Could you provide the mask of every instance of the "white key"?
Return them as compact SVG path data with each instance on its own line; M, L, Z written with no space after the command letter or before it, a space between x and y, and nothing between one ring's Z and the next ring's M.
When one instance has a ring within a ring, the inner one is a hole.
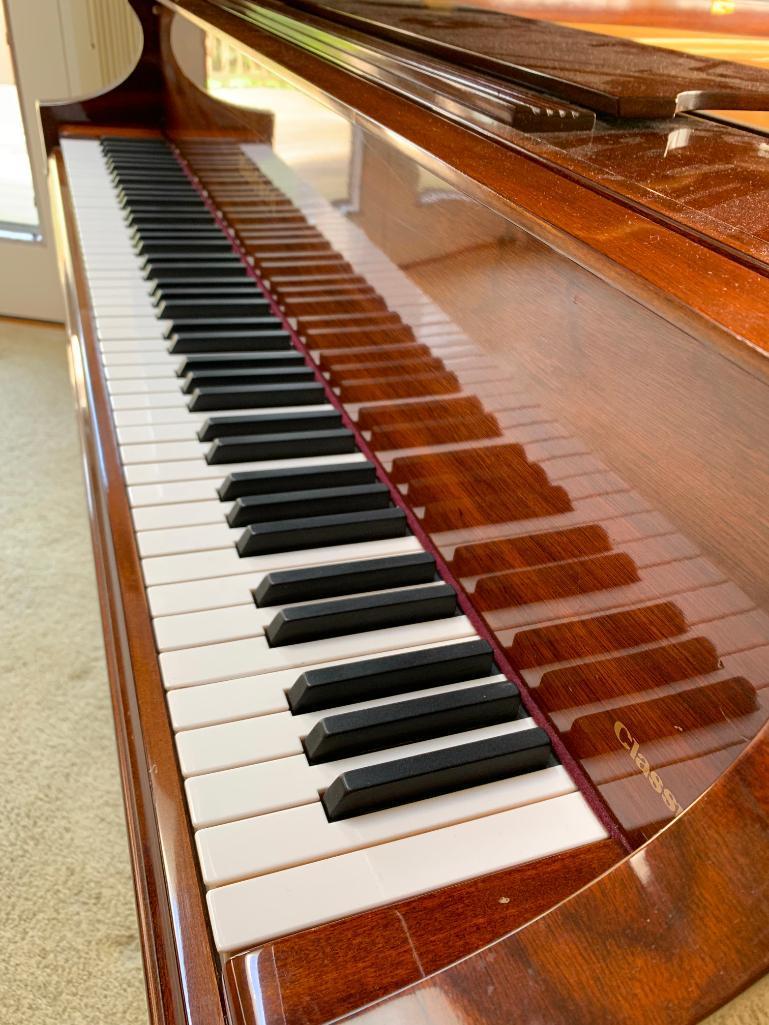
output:
M279 713L275 716L265 716L177 734L176 741L191 815L195 826L239 820L317 801L320 795L341 773L366 766L501 736L532 727L533 719L523 719L485 727L311 766L304 754L279 756L273 759L260 759L259 739L270 736L269 721L274 718L275 739L270 742L270 749L286 749L295 741L290 713Z
M169 373L156 378L143 376L123 379L110 375L107 380L108 391L112 397L119 396L134 395L138 393L147 393L151 398L159 393L165 394L170 391L178 391L181 395L181 381L175 374ZM185 395L185 401L189 401L189 396Z
M257 572L148 587L147 594L152 616L161 617L243 604L250 599L251 591L259 585L264 577L264 572ZM418 540L412 536L340 546L308 550L304 553L307 566L410 554L424 550ZM161 511L164 506L148 508ZM339 556L340 550L348 553L343 557ZM134 510L134 516L137 512L145 510ZM191 503L191 509L197 503Z
M166 694L173 727L179 731L286 711L288 707L286 693L298 678L297 670L292 669L170 691ZM363 663L378 656L374 654L363 658L350 658L335 660L334 664ZM420 650L444 647L454 641L420 645ZM321 667L322 662L302 667L302 672Z
M230 528L222 517L221 523L209 523L199 526L182 527L139 531L136 536L140 557L145 558L220 549L234 544L243 532L244 528Z
M252 599L236 605L181 614L163 616L156 619L153 624L158 651L170 651L255 636L264 633L266 628L284 606L257 607ZM355 592L344 597L361 597L364 592ZM432 584L418 584L415 589L430 588ZM311 603L307 601L289 603L296 606ZM381 590L394 591L399 589L389 588Z
M169 689L304 666L316 662L335 662L344 658L362 656L382 651L420 646L436 641L463 638L475 633L465 616L454 616L445 619L271 648L263 636L163 653L160 657L161 673L165 687Z
M337 822L329 822L319 801L274 813L202 829L195 836L204 883L212 887L331 857L461 822L564 795L575 791L575 786L561 765Z
M140 444L121 444L120 449L121 461L126 465L192 460L203 460L206 452L211 448L211 442L202 443L196 440L186 440L182 441L169 441ZM220 470L227 467L220 463Z
M115 410L154 408L174 408L185 411L189 397L178 391L169 391L155 393L138 393L110 395L110 405Z
M173 441L184 441L197 440L197 432L206 419L200 414L192 414L183 410L174 422L163 422L118 426L118 439L121 444L127 445ZM276 408L273 412L277 415L299 412L330 412L334 408L329 405L319 405L304 407L288 407ZM225 415L255 415L253 410L237 410Z
M580 793L576 792L378 846L220 887L208 893L208 906L217 949L226 952L260 944L269 939L465 880L525 863L603 839L606 833Z
M121 427L146 425L151 426L172 423L177 424L182 423L189 426L194 433L208 418L221 414L206 411L196 412L185 409L145 409L134 411L113 411L113 418L116 426ZM331 406L300 406L274 407L269 412L278 413L298 412L308 410L331 409ZM222 415L248 415L258 411L244 409L224 411Z
M186 503L135 508L131 511L136 531L151 531L171 528L188 527L207 524L214 524L223 522L233 503L213 500Z
M298 467L360 462L366 460L360 452L334 456L317 456L319 457L260 461L256 462L210 465L202 459L171 462L135 464L124 467L124 476L128 485L160 483L206 479L217 480L217 486L231 473L247 470L271 470Z
M343 706L294 715L286 709L274 713L178 732L177 745L185 750L186 765L193 766L212 763L214 772L235 766L277 761L295 755L303 755L303 740L316 723L327 715L376 707L409 699L453 692L475 686L504 681L506 677L498 676L460 682L347 704ZM261 807L258 802L249 806L249 810L232 816L220 815L212 806L207 809L198 808L197 814L205 813L205 818L195 818L195 825L206 825L259 813ZM233 743L234 756L226 751L228 743ZM302 674L293 669L292 683ZM200 688L190 688L187 692L193 692ZM173 692L180 695L185 691ZM189 775L195 775L191 768Z
M222 482L223 478L206 479L196 480L131 486L127 488L129 502L132 508L137 508L187 502L207 501L218 499L217 489Z
M110 341L142 339L152 340L156 339L167 344L165 333L173 324L169 321L159 320L153 316L130 318L113 318L106 320L98 326L97 333L99 338L104 341Z

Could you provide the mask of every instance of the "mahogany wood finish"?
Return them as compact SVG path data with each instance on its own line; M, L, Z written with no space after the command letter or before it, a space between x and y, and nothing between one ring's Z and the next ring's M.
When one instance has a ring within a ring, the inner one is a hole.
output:
M656 838L581 892L531 924L474 956L348 1019L373 1025L422 1025L454 1020L475 1024L505 1020L515 1025L543 1021L551 1025L593 1025L597 1022L646 1022L650 1025L693 1025L732 998L769 970L769 909L764 898L769 857L769 737L764 732L698 802Z
M437 890L426 897L403 901L383 909L303 932L234 956L227 965L226 982L231 1002L241 1025L320 1025L443 969L468 953L527 923L607 870L622 858L622 848L612 840L605 841L457 886ZM330 964L351 966L348 971L327 971Z
M383 39L375 39L363 33L348 29L343 37L330 34L328 23L305 14L301 21L286 17L272 6L250 4L246 10L250 20L332 63L337 64L365 78L386 83L390 89L449 117L458 117L479 127L486 125L506 126L523 131L589 131L596 124L593 112L536 92L529 92L516 85L474 70L467 76L456 66L422 53L416 62L413 52Z
M646 305L651 304L668 320L722 345L735 336L769 352L765 328L769 309L759 277L764 274L763 247L725 225L677 205L661 224L648 216L658 212L646 190L641 208L637 189L620 190L621 202L617 202L599 177L553 162L552 148L546 154L521 135L516 146L478 135L448 121L437 126L435 117L415 106L404 108L401 100L383 87L358 79L252 24L252 9L228 0L225 10L219 0L162 0L167 5L232 38L269 65L280 66L282 77L341 110L357 110L356 119L374 135L396 132L407 146L417 146L423 165L489 207L515 217L516 223L532 236L565 251L580 265L611 281L615 287ZM265 275L351 273L351 267L336 259L324 262L276 260L262 266ZM719 148L714 148L710 175L702 164L700 203L730 187L735 159L722 160ZM750 171L759 183L756 191L743 190L738 210L760 215L759 193L769 186L761 176L760 139L754 140L755 158ZM735 252L751 262L751 269L735 263ZM292 11L285 5L269 0L270 10ZM670 188L672 197L680 187L676 177ZM749 133L740 132L739 139L752 138ZM684 237L693 232L700 241Z
M402 4L378 0L358 0L352 3L340 0L293 0L295 6L473 68L480 68L601 112L623 117L655 118L669 117L681 111L709 109L764 109L769 101L769 84L760 70L725 61L714 61L616 39L609 48L603 36L528 18L458 6L447 12L424 3Z
M468 125L514 151L526 155L594 190L653 215L673 230L690 234L761 270L769 258L769 226L762 197L769 184L769 176L761 134L739 130L698 117L678 117L628 127L624 121L601 117L598 132L556 130L551 117L545 135L541 124L529 130L509 132L503 124L457 118L460 124ZM257 33L251 28L269 15L270 30L279 34L288 14L298 26L307 18L324 39L333 38L335 46L363 35L343 25L301 15L278 0L229 0L226 10L237 10L243 22L217 11L216 22L245 41L251 39L255 49L316 84L326 80L325 59L317 60L313 51L303 51L315 65L292 61L293 48L284 48L266 32ZM335 79L325 91L344 99L342 84ZM383 71L378 77L372 70L371 81L390 89L392 85ZM589 224L601 224L591 216L578 220L577 236ZM510 167L508 182L530 172ZM456 146L446 159L452 167L458 167ZM600 247L606 241L598 229L591 243ZM355 106L365 105L354 90L348 101ZM195 0L186 0L185 7L199 13ZM554 186L543 183L543 195L552 195ZM420 133L410 133L417 143L427 130L423 125ZM658 257L663 261L670 256L664 244ZM410 62L417 65L424 58L415 52ZM639 251L637 267L644 265L644 254ZM396 120L398 132L404 131L403 119ZM299 46L305 43L293 34L289 37ZM695 291L693 283L688 292L690 303ZM612 46L603 36L602 49ZM504 176L495 191L503 190ZM210 9L203 17L214 19ZM558 222L557 210L549 215ZM622 263L622 253L613 254ZM580 192L583 205L587 198Z

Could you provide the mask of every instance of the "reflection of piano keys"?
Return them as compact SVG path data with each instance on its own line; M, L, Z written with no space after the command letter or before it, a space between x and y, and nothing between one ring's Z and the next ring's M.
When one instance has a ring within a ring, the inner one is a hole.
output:
M229 209L221 190L215 194L272 290L295 321L311 353L443 554L574 756L579 759L624 827L640 840L694 799L737 754L765 719L763 689L769 681L769 619L688 540L522 390L393 265L365 234L286 168L269 148L245 146L243 150L264 173L266 203L275 204L281 220L263 229L258 213L247 221ZM632 757L616 734L617 721L634 737L643 756ZM205 170L204 147L197 146L197 167ZM662 792L649 782L650 771L665 783Z

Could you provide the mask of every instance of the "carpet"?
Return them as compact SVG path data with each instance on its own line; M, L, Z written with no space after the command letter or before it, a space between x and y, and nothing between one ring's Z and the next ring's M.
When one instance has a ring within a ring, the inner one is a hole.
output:
M0 924L0 1022L27 1025L145 1025L147 1017L133 893L79 451L63 329L0 320L0 362L5 434L2 452L3 481L0 496L0 566L3 608L0 651L0 749L3 753L3 781L0 790L0 880L4 908Z

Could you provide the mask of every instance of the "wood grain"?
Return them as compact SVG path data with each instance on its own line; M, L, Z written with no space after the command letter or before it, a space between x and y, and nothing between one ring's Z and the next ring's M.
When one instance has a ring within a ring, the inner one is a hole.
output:
M237 955L227 963L226 984L240 1025L319 1025L424 977L522 925L611 867L622 855L621 847L608 840L449 888L276 941L264 947Z
M605 37L584 31L495 11L455 8L447 13L424 4L405 5L379 0L358 0L352 3L338 0L293 0L293 6L467 66L495 72L503 78L535 87L563 99L618 117L656 118L670 117L684 110L721 109L765 109L769 98L766 80L758 69L730 62L710 60L617 38L607 47ZM240 7L246 9L250 0L237 0Z
M675 780L676 800L685 807L717 774L740 740L760 727L766 715L755 694L769 681L769 628L750 611L730 627L730 612L751 609L749 597L719 590L702 588L723 579L690 542L643 503L614 475L534 400L518 356L531 350L531 366L546 369L536 393L569 398L569 409L584 418L601 412L562 376L561 391L553 391L550 380L560 373L561 338L550 335L546 361L528 338L494 348L497 361L468 378L463 364L442 356L441 338L409 366L401 354L417 342L372 345L371 326L350 328L340 314L336 328L299 320L299 328L343 402L363 404L354 414L425 531L435 539L462 578L470 603L500 640L532 705L561 735L567 751L582 765L636 842L643 841L674 815L677 804L651 800L632 760L619 758L614 713L627 717L645 743L653 743L653 757ZM403 184L414 180L410 166L376 142L364 153L360 211L355 218L374 240L385 239L405 258L411 241L422 258L414 272L429 294L439 276L441 295L471 338L490 311L515 318L529 299L520 287L500 289L500 267L494 266L479 283L483 302L464 286L462 273L474 278L481 234L474 234L464 206L458 219L421 210ZM228 172L258 184L263 175L234 156ZM574 358L581 362L595 344L600 316L591 314L589 336ZM481 222L493 245L506 241L505 224L496 229L485 213ZM610 432L611 441L647 443L646 434L635 430ZM420 391L450 377L451 390L445 397ZM202 145L194 155L204 182L208 176L207 152ZM690 413L674 406L656 416L674 415L683 426ZM511 381L511 391L487 389L486 380ZM646 462L670 482L667 466L652 458ZM443 277L448 249L459 273ZM540 322L548 320L545 304L531 303ZM493 416L484 409L487 393L501 411ZM626 388L638 387L639 374L626 374ZM504 319L497 321L496 337L505 338ZM700 510L688 503L692 519L700 523ZM716 516L723 539L724 511ZM432 358L432 373L419 373ZM682 602L661 600L672 592Z
M769 737L764 731L701 800L659 836L594 883L525 928L443 972L352 1017L352 1021L374 1025L426 1025L445 1022L447 1013L470 1025L505 1020L515 1024L546 1022L550 1025L593 1025L597 1022L647 1022L651 1025L693 1025L721 1006L769 970L769 915L764 896L769 855Z

